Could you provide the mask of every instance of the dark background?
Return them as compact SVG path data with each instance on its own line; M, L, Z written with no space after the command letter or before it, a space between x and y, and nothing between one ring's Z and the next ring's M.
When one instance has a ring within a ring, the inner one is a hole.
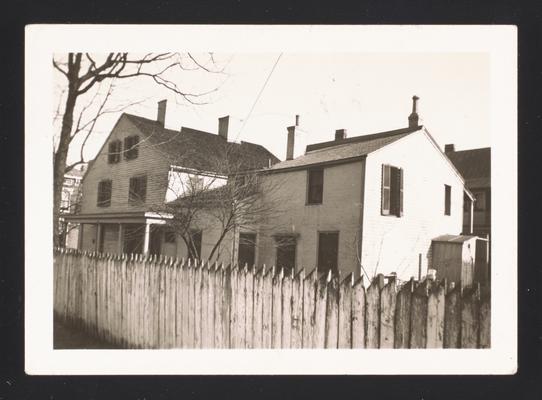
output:
M0 32L3 40L0 144L1 192L0 242L2 249L0 264L0 399L143 399L237 397L254 398L375 398L426 399L502 398L533 399L541 397L542 350L539 248L541 243L540 232L537 228L542 198L540 190L539 161L542 156L541 104L542 70L541 66L542 18L541 2L511 1L392 1L310 2L280 5L277 1L261 4L254 1L117 1L46 1L5 1ZM47 377L27 376L24 372L24 64L24 26L32 23L146 23L179 24L183 23L270 24L513 24L518 26L519 46L519 163L518 168L519 220L519 286L518 373L514 376L446 376L282 377L187 377L165 376L98 377Z

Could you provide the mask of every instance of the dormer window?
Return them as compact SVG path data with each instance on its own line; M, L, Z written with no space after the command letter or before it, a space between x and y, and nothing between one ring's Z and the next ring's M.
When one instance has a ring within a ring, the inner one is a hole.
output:
M109 145L108 150L109 148L108 155L108 164L112 164L120 162L121 156L122 146L122 142L119 140L115 140L109 143Z
M124 157L126 160L130 160L135 159L138 157L138 150L139 136L135 135L131 135L133 136L129 136L124 139Z

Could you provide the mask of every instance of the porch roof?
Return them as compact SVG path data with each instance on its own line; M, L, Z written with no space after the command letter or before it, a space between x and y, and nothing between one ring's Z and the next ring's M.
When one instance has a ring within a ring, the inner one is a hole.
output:
M131 212L123 212L101 213L77 214L66 215L62 217L69 222L78 223L144 223L161 224L166 223L167 220L172 218L172 214L143 211L133 211Z

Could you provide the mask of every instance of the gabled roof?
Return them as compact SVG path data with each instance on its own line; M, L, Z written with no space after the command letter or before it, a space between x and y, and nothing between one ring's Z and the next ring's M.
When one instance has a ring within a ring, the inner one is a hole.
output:
M235 165L234 170L267 168L271 164L275 164L281 161L261 145L243 141L240 143L228 142L216 134L185 127L178 131L165 128L157 121L126 113L122 115L127 117L139 130L145 138L140 140L141 146L148 144L159 151L174 165L194 169L227 174L229 173L226 159L230 169Z
M449 152L445 154L451 161L464 178L468 188L489 188L491 185L491 149L489 148L483 148L460 151Z
M345 162L358 159L367 155L412 133L421 130L423 126L419 126L414 128L407 128L354 137L345 139L314 144L307 146L305 154L292 160L287 160L272 166L271 171L279 171L277 170L304 168L315 165Z

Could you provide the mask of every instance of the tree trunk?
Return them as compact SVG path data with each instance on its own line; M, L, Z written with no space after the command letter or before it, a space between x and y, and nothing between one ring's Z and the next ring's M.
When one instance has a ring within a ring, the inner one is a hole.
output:
M55 246L64 246L60 242L60 235L59 224L60 210L64 177L66 166L66 161L70 143L73 124L73 117L77 96L77 90L74 83L70 81L65 109L63 117L60 138L58 148L54 156L53 175L54 192L53 201L53 238Z

